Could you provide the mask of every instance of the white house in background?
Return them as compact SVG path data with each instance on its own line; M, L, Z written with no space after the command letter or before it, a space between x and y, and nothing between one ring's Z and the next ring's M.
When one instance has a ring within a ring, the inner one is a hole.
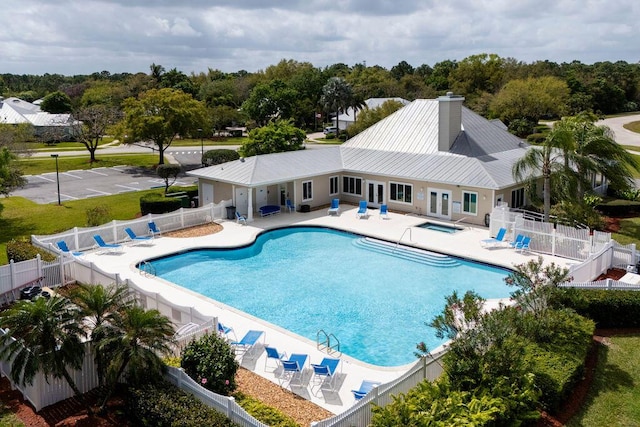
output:
M505 130L503 126L487 120L462 105L465 98L449 93L436 99L419 99L402 108L339 146L256 156L191 171L187 174L198 178L201 205L231 199L237 210L251 220L260 207L267 205L284 206L287 198L301 211L329 206L331 199L338 198L343 203L358 205L360 200L366 200L370 209L385 204L393 211L420 214L447 220L459 220L480 225L488 223L488 215L497 203L506 202L511 208L525 205L525 188L512 177L512 165L525 154L528 144Z
M7 124L21 124L26 123L32 125L34 130L34 135L41 138L62 139L68 139L72 134L72 129L73 119L71 114L52 114L42 111L39 104L29 102L13 97L5 99L0 99L0 123Z
M350 106L346 111L338 116L338 125L336 125L336 121L335 117L331 119L331 122L341 130L345 130L350 126L354 124L357 117L361 110L356 111ZM390 100L399 102L405 106L411 102L399 97L393 97L391 98L370 98L364 101L366 106L363 108L372 109L382 106L381 105L385 102Z

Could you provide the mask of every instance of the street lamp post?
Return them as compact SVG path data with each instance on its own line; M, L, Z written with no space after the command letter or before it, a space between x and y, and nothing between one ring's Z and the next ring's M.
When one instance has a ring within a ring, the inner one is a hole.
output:
M204 163L204 155L203 144L203 140L202 129L200 128L198 128L198 131L200 135L201 143L201 165L205 164Z
M57 154L51 154L51 158L55 158L56 170L57 193L58 199L58 205L61 205L60 188L59 176L58 159L59 155Z

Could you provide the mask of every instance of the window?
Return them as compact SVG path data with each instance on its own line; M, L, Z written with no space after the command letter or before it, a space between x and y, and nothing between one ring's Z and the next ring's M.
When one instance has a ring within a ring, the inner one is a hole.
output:
M525 205L525 197L524 188L520 188L520 189L513 190L511 193L511 203L513 208L517 208L521 207Z
M412 185L408 184L396 183L391 182L390 185L390 200L397 202L408 203L412 203Z
M312 200L312 181L306 181L302 183L302 194L303 192L302 199L304 201L308 201Z
M477 203L478 193L472 192L463 191L463 213L469 213L467 214L477 215Z
M342 192L346 194L356 195L358 196L362 196L362 184L363 180L361 178L345 176L343 178L343 187Z
M330 182L330 195L335 195L339 193L338 183L339 183L337 175L329 178Z

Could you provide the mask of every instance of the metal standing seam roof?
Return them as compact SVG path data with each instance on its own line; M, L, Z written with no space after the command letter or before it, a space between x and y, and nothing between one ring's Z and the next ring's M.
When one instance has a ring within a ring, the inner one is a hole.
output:
M30 123L35 126L69 126L71 119L71 114L52 114L42 111L39 105L33 104L15 97L11 97L2 101L0 107L0 123L16 124L23 123Z
M524 155L528 145L499 126L462 107L462 129L448 153L438 151L438 131L439 109L437 100L416 100L338 147L262 155L187 172L193 176L247 186L259 186L333 173L357 173L379 175L395 178L491 189L503 188L515 184L511 171L513 163Z

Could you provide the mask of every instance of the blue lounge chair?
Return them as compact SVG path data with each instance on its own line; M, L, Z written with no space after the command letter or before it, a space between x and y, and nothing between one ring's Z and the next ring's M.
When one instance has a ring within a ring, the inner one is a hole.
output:
M156 234L160 236L161 232L154 221L149 221L148 226L149 231L152 237L155 237Z
M519 243L514 246L514 248L518 251L522 252L529 249L529 247L531 239L529 236L525 236Z
M506 242L504 240L507 231L506 228L500 228L495 238L493 238L481 240L481 246L485 247L490 246L494 246L499 245Z
M386 204L382 204L380 207L379 216L382 219L389 219L388 210L388 208Z
M243 357L246 355L252 356L254 352L258 351L259 346L256 345L261 337L264 335L264 331L254 330L249 330L245 335L240 341L234 341L229 344L234 348L235 354Z
M128 239L129 239L135 244L136 242L141 243L153 244L152 243L152 237L148 236L137 236L134 231L130 228L126 227L124 230L127 235Z
M521 234L518 234L513 242L510 242L509 245L510 247L515 248L517 244L518 245L519 245L525 236Z
M235 333L233 328L225 325L219 322L218 323L218 332L222 335L226 337L228 340L229 334L233 334L234 338L234 341L237 340Z
M285 205L289 212L289 213L297 211L296 210L295 206L290 199L286 199Z
M359 203L359 207L357 212L356 213L356 217L360 219L363 217L368 218L367 200L361 200Z
M265 372L267 369L267 365L270 360L275 360L275 367L272 367L274 371L278 369L282 364L282 360L287 358L287 352L280 352L274 347L266 346L265 349L266 353L265 366Z
M339 199L332 199L330 208L328 210L328 215L330 215L334 214L339 215Z
M239 223L244 223L246 226L246 221L247 221L246 217L242 215L238 212L236 210L235 216L236 214L236 222Z
M318 391L323 390L335 391L335 380L337 376L336 371L340 361L339 359L324 357L319 364L311 364L314 372L313 377L312 391L315 386L318 386Z
M83 255L83 252L70 251L65 241L59 241L56 243L58 247L62 252L71 254L74 256L78 256Z
M280 384L287 382L290 386L294 385L301 386L303 378L303 372L308 356L307 354L295 354L295 353L290 356L288 360L282 360L283 371L280 377Z
M97 234L93 236L93 237L98 247L112 253L122 252L122 246L118 244L107 244L100 235Z
M366 396L373 389L381 384L380 382L377 382L365 380L361 383L359 390L352 390L355 400L359 400Z

